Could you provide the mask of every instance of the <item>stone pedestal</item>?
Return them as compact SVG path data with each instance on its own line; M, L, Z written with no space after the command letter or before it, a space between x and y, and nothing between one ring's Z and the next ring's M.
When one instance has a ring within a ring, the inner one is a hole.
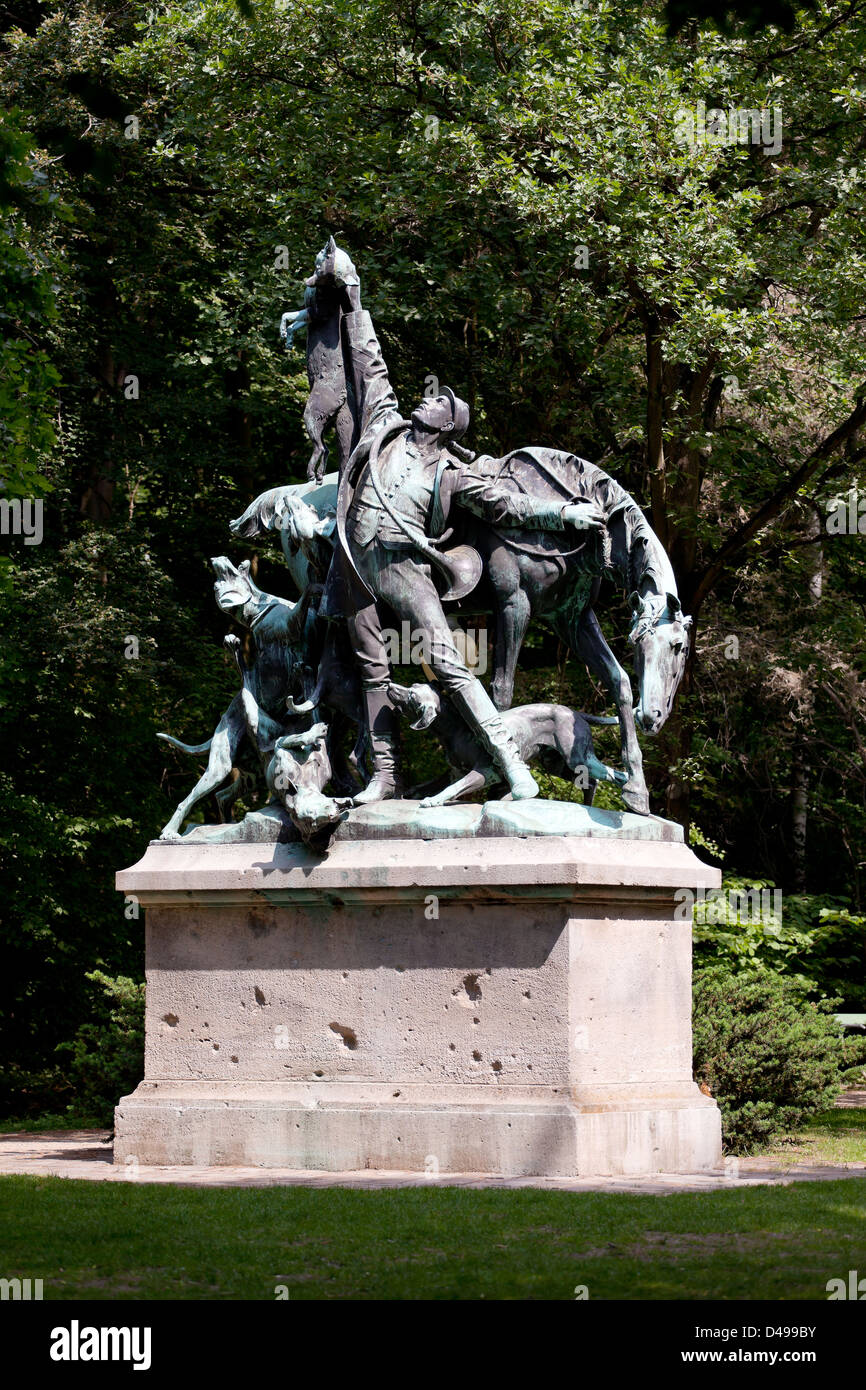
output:
M337 1171L366 1169L568 1176L700 1171L721 1163L720 1113L691 1080L691 925L676 917L676 889L717 886L718 872L701 864L669 827L658 842L536 834L523 837L339 840L324 858L293 844L151 844L142 862L118 876L118 886L146 906L148 994L145 1080L116 1109L115 1163L135 1158L142 1164L246 1165Z

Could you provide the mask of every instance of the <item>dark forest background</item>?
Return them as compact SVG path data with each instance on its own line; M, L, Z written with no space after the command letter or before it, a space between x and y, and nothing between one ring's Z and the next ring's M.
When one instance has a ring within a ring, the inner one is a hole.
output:
M195 777L195 763L155 739L159 729L195 743L207 738L236 686L212 592L211 555L252 558L261 587L291 592L276 546L233 543L226 525L263 488L303 478L310 450L300 419L307 388L302 349L287 355L277 335L281 312L298 307L315 252L332 232L356 260L401 401L410 405L433 374L471 403L471 446L496 454L529 442L571 449L603 465L638 498L667 547L697 636L675 714L657 740L643 740L654 809L687 825L694 846L737 882L779 885L785 894L784 926L762 936L730 922L726 947L741 964L760 958L821 981L854 1008L866 1008L866 196L866 1L787 8L776 28L744 6L719 25L653 2L330 0L314 4L261 0L242 13L231 0L163 4L31 1L0 10L4 115L0 131L0 439L5 499L42 499L44 540L0 540L0 852L2 856L0 1030L8 1066L0 1103L15 1113L69 1092L57 1049L104 1006L95 972L140 979L143 925L112 887L115 870L138 859ZM515 702L547 695L602 713L605 697L541 631L527 643ZM706 109L781 109L782 148L677 139L700 101ZM626 599L611 589L599 611L628 667ZM828 526L842 497L855 529Z

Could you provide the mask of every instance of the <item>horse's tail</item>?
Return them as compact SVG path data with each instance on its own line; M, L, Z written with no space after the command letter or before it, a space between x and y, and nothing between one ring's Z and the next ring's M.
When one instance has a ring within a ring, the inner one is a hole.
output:
M156 737L168 742L179 749L189 754L198 754L206 752L210 749L212 742L212 738L199 745L188 745L169 735L159 732Z
M581 717L586 720L587 723L597 725L614 725L619 723L618 716L605 717L582 713Z

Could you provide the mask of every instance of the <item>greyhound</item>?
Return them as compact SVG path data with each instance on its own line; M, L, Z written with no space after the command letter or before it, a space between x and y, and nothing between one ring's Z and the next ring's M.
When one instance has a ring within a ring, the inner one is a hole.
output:
M581 714L562 705L536 704L517 707L501 713L502 722L517 745L524 761L540 763L546 771L574 778L574 785L584 790L586 803L591 805L599 779L624 785L627 773L609 767L596 759L589 725L617 725L618 719ZM501 775L486 752L480 747L467 724L447 701L443 701L431 685L421 683L406 687L391 683L388 691L392 704L413 721L411 728L423 729L433 726L442 743L452 768L463 773L459 780L421 801L421 807L439 806L502 781Z
M327 724L320 721L305 731L286 734L284 723L274 719L257 704L253 687L252 670L244 660L239 638L229 634L224 641L233 652L241 674L242 688L240 694L248 737L258 752L272 804L279 802L285 809L304 842L314 847L344 818L351 799L326 796L323 790L332 777L332 765L329 747L332 733Z

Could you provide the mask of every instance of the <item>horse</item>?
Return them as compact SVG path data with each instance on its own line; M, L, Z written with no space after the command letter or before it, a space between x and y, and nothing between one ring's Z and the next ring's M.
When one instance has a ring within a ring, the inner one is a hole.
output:
M546 501L594 501L607 520L604 532L566 533L494 526L464 510L454 508L454 539L477 549L484 563L479 587L452 608L458 612L490 612L494 619L492 699L500 711L511 707L518 656L531 616L544 621L604 685L616 708L621 738L621 758L628 777L620 792L628 808L639 814L650 814L636 724L647 734L656 735L667 719L685 669L692 618L683 615L670 560L634 498L598 466L569 452L533 447L516 450L501 459L475 458L470 467L493 480ZM634 706L630 678L608 646L593 609L605 573L618 580L628 593L633 617L628 639L633 647L638 700ZM324 520L335 498L337 478L331 474L321 486L293 485L262 494L231 527L237 534L252 535L279 523L280 493L310 506ZM290 568L302 592L306 568L293 556Z
M601 682L615 704L620 727L622 762L629 776L621 791L627 807L640 814L650 813L636 724L648 735L657 734L669 716L686 665L692 619L683 615L670 560L634 498L598 466L569 452L532 447L517 449L502 459L478 458L471 466L492 480L547 502L591 501L605 514L606 531L583 533L563 546L563 533L494 527L464 511L454 529L454 540L470 544L482 555L483 575L479 589L463 602L477 612L479 598L487 596L494 618L493 671L491 695L498 709L510 709L519 654L531 616L545 622ZM619 582L629 595L632 617L629 640L634 650L634 668L639 695L633 707L631 681L606 642L593 609L605 573Z

